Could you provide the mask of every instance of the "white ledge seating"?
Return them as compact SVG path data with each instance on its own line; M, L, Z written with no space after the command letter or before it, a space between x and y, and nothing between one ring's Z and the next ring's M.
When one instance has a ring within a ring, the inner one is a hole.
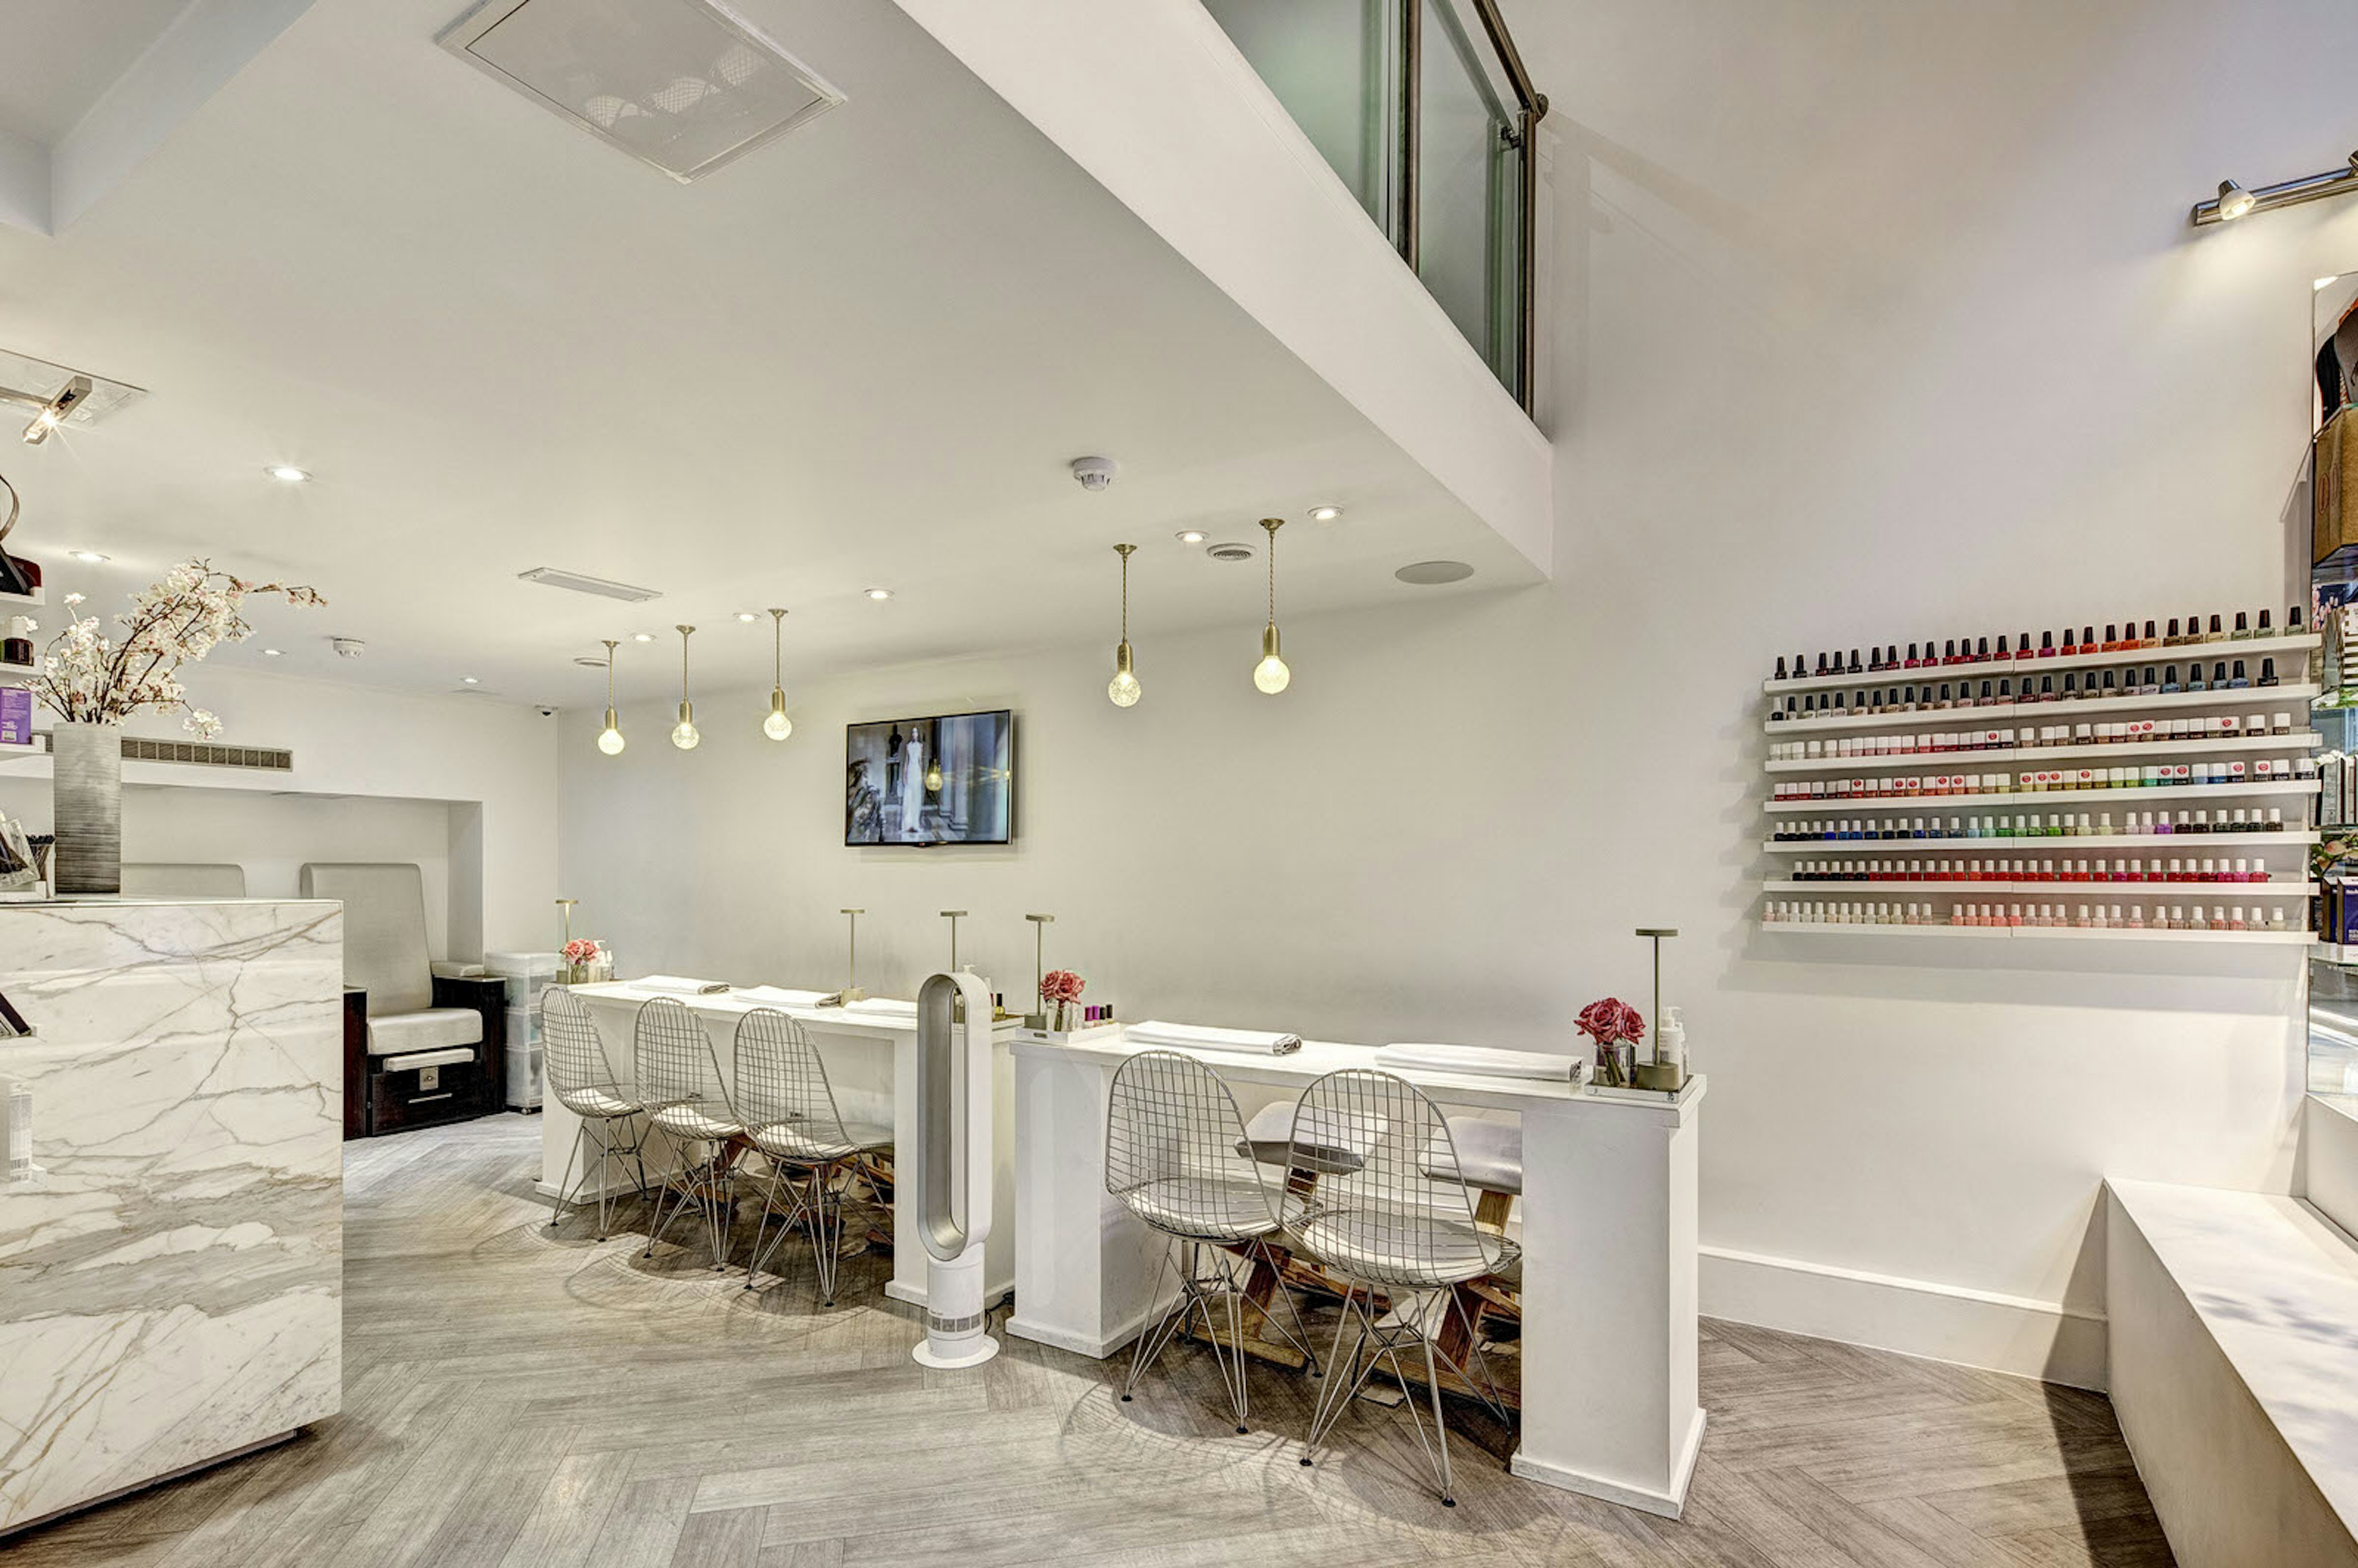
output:
M2106 1230L2110 1386L2121 1427L2181 1568L2266 1563L2320 1568L2358 1563L2358 1244L2297 1197L2111 1180Z

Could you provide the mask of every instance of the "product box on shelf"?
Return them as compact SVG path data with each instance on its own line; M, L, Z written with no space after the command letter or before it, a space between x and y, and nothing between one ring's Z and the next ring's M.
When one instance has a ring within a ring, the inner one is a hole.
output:
M0 687L0 746L31 747L34 743L32 692L27 688L13 687Z

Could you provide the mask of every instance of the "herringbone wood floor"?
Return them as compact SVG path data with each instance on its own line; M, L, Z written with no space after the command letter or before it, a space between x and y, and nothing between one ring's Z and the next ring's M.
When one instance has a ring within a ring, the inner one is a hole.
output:
M0 1549L7 1566L556 1568L559 1565L1130 1564L1731 1564L1747 1568L2141 1568L2171 1561L2104 1400L2023 1380L1726 1324L1706 1325L1702 1372L1711 1422L1684 1521L1667 1522L1519 1482L1503 1474L1496 1429L1454 1411L1459 1508L1444 1511L1430 1491L1403 1411L1362 1403L1314 1472L1295 1463L1308 1411L1299 1377L1257 1368L1252 1433L1233 1435L1203 1350L1180 1346L1129 1406L1114 1399L1115 1368L1015 1340L981 1373L928 1373L910 1362L916 1314L882 1297L882 1260L848 1260L839 1307L817 1309L806 1252L783 1284L750 1295L678 1247L644 1261L627 1232L600 1246L582 1218L552 1234L532 1190L539 1121L507 1117L348 1146L346 1411L289 1444L58 1524Z

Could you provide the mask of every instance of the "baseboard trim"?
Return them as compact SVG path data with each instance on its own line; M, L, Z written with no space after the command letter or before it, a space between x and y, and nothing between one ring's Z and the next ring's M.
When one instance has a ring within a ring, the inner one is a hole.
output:
M1006 1330L1013 1336L1101 1361L1132 1342L1148 1323L1169 1310L1169 1301L1141 1311L1117 1327L1110 1336L1098 1337L1072 1333L1022 1318L1018 1296L1018 1311L1010 1317Z
M1681 1518L1706 1424L1706 1412L1700 1408L1694 1411L1669 1490L1658 1491L1602 1478L1534 1459L1519 1451L1509 1461L1510 1472L1520 1477L1671 1519Z
M2102 1391L2106 1388L2106 1325L2104 1315L2050 1302L1708 1246L1699 1249L1701 1308L1704 1315Z

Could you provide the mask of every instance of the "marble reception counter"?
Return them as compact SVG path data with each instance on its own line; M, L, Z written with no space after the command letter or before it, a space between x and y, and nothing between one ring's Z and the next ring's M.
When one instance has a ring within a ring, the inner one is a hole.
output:
M31 1174L0 1182L0 1533L271 1441L341 1408L341 1045L342 907L336 903L69 901L0 904L0 989L36 1033L0 1040L0 1076L31 1109Z

